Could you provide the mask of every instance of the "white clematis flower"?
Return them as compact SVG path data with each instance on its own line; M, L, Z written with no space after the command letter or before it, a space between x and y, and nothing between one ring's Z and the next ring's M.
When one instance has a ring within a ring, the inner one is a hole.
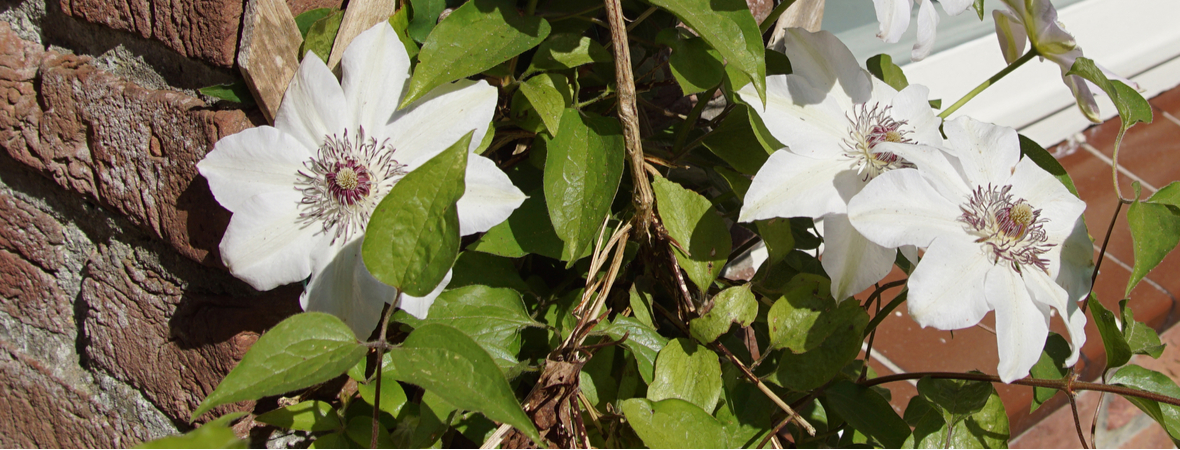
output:
M888 43L894 43L898 42L909 25L914 0L874 0L876 15L880 25L878 37ZM933 48L939 17L935 10L931 0L920 0L917 29L917 41L912 49L911 56L912 60L919 61L929 55ZM953 16L960 14L973 4L972 0L940 0L941 5L946 13Z
M890 170L910 166L907 161L877 147L880 143L891 142L940 145L939 120L928 105L926 87L912 85L899 92L871 76L858 65L849 49L828 31L813 33L800 29L789 29L785 34L782 48L792 63L793 74L772 76L767 79L767 102L764 108L751 84L743 88L738 93L760 116L771 133L788 148L773 153L754 178L745 198L739 221L745 222L778 217L807 217L824 220L825 248L822 263L832 281L831 293L841 301L871 286L889 272L895 260L895 247L883 247L867 240L848 223L845 205L873 178Z
M1085 317L1077 303L1089 291L1089 280L1078 282L1089 267L1081 261L1062 261L1062 250L1076 229L1086 204L1068 191L1063 184L1028 158L1021 158L1016 130L962 118L945 123L947 157L940 152L914 152L912 146L886 146L916 164L916 170L896 170L876 178L847 206L851 223L869 239L886 246L914 245L928 249L909 279L909 314L921 325L950 331L975 325L990 311L994 309L999 359L998 374L1005 383L1026 376L1039 357L1049 330L1050 307L1063 316L1071 336L1073 351L1066 364L1073 365L1085 340Z
M1098 88L1079 76L1066 74L1072 67L1077 58L1083 56L1082 50L1076 43L1072 35L1065 30L1057 18L1057 12L1049 0L1003 0L1008 10L994 10L993 15L999 43L1006 62L1010 65L1024 54L1026 41L1031 42L1038 55L1059 65L1064 82L1070 89L1076 99L1078 107L1090 121L1097 123L1102 121L1094 97L1093 90ZM1098 66L1109 79L1117 79L1137 89L1137 84L1106 69Z
M487 132L497 100L497 90L484 82L461 81L440 87L403 110L396 110L409 80L410 62L402 44L389 24L383 22L357 36L342 55L342 81L338 81L318 56L305 56L286 93L273 125L253 128L220 140L197 166L217 200L234 214L220 246L223 261L232 273L261 291L312 277L300 300L304 310L331 312L345 321L363 340L376 327L383 304L394 301L397 290L375 279L365 268L360 250L365 228L371 212L399 179L474 130L470 148L474 151ZM466 172L466 191L457 206L462 235L481 232L506 219L526 198L491 160L471 153ZM435 291L423 299L401 295L400 307L420 319L449 281L449 274Z

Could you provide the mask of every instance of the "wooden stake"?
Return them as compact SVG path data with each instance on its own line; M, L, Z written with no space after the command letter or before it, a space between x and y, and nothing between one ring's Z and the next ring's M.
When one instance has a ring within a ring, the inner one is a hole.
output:
M299 49L302 43L302 37L292 14L284 0L250 0L246 6L240 49L237 60L241 72L268 122L272 124L288 84L297 71L299 62Z
M388 20L395 12L397 2L393 0L352 0L348 4L340 27L335 39L327 64L329 68L338 73L338 66L343 52L355 37L378 23Z

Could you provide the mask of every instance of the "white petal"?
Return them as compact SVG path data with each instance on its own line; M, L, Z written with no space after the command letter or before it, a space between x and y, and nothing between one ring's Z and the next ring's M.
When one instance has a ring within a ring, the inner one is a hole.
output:
M318 149L324 141L325 136L343 132L349 124L350 116L342 89L334 75L318 57L305 57L288 87L275 119L275 127L298 139L306 149Z
M796 75L775 75L767 78L766 103L764 108L752 84L745 85L738 93L762 119L767 128L775 138L798 154L820 158L827 158L845 153L843 140L849 137L849 122L845 112L852 108L851 99L840 95L814 89L805 79Z
M488 131L497 100L497 90L483 81L475 82L461 80L434 89L423 98L394 113L392 123L386 126L386 135L395 149L395 159L411 168L417 167L455 143L466 134L474 130L468 150L474 151Z
M822 92L835 91L836 83L855 104L867 102L872 89L870 74L860 67L854 55L843 43L830 32L823 30L813 33L801 28L787 28L781 42L782 52L787 55L791 63L792 74L804 77L812 87Z
M1081 302L1086 299L1091 289L1093 271L1095 267L1093 259L1094 255L1093 243L1087 233L1083 217L1079 216L1075 223L1074 230L1060 247L1060 266L1055 281L1067 291L1071 302Z
M256 289L264 291L285 284L305 279L312 271L317 259L330 258L334 255L327 254L329 238L323 233L315 233L321 229L317 223L305 227L298 221L299 211L297 206L302 197L292 188L291 192L274 192L257 195L244 202L233 215L220 245L220 249L224 263L234 275L250 284Z
M439 285L430 293L423 297L415 297L404 294L400 297L399 307L415 317L421 319L426 319L430 307L440 294L445 290L452 278L453 273L449 270Z
M940 19L938 14L930 0L921 0L918 16L917 31L917 41L912 49L911 56L912 60L916 61L920 61L930 54L933 49L936 35L936 30Z
M1049 330L1049 308L1033 302L1023 280L1007 264L997 264L988 271L986 283L984 287L989 305L995 310L996 333L999 359L998 374L1003 382L1008 383L1027 376L1032 366L1038 361Z
M1086 340L1085 330L1086 316L1077 302L1070 300L1069 295L1066 290L1050 279L1048 275L1039 270L1030 269L1024 271L1022 276L1032 300L1043 306L1055 308L1066 324L1070 336L1071 348L1071 353L1066 362L1066 366L1071 366L1077 362L1081 348Z
M273 192L293 192L297 171L304 169L303 163L311 157L311 153L299 141L277 129L268 125L249 129L221 139L197 166L201 174L208 180L211 191L220 204L231 212L237 212L250 197L259 194Z
M822 265L831 279L831 292L838 303L866 289L882 279L890 272L896 257L896 250L878 245L868 240L853 228L844 214L832 214L824 217L826 246L822 260Z
M993 266L981 252L980 247L965 236L959 239L938 239L931 245L909 279L910 294L907 299L910 316L923 327L930 326L943 330L959 329L975 325L983 318L990 309L985 294L986 275Z
M1016 165L1009 182L1012 187L1011 194L1016 198L1022 198L1035 208L1041 210L1041 217L1048 220L1043 226L1048 236L1050 244L1059 245L1074 231L1076 219L1084 212L1086 204L1075 196L1058 180L1028 158L1024 158Z
M1010 64L1017 60L1024 54L1024 50L1027 40L1027 33L1021 20L1010 12L997 9L993 11L993 15L997 36L1002 53L1005 59L1006 63Z
M873 0L877 19L881 23L877 37L888 43L897 43L908 27L911 16L912 4L912 0Z
M848 213L852 225L869 239L883 246L896 248L903 245L930 246L937 238L966 239L962 224L958 220L961 214L958 204L944 197L955 193L939 193L914 169L902 169L888 172L877 177L849 202Z
M963 115L954 120L946 122L943 129L947 137L946 148L951 155L957 158L969 183L980 186L1001 185L1010 177L1015 166L1021 157L1018 134L1015 129L982 122Z
M1096 123L1102 122L1098 106L1093 93L1090 88L1090 83L1081 77L1076 75L1063 76L1063 81L1070 89L1076 101L1076 104L1089 121Z
M527 198L497 166L492 160L479 155L469 153L465 179L466 190L457 203L461 236L485 231L507 219Z
M339 253L320 271L313 275L311 281L300 300L305 311L317 311L330 313L338 317L352 328L358 339L366 340L379 324L383 307L388 302L392 302L397 293L397 289L374 278L364 266L362 252L363 237L353 240L342 247Z
M743 222L780 217L807 217L816 218L828 214L845 212L846 204L837 185L837 174L850 171L851 161L842 161L827 159L818 159L797 155L788 150L774 152L755 176L745 197L739 220Z
M967 8L973 5L974 1L972 0L940 0L940 3L947 14L953 16L963 13Z
M342 55L341 62L343 75L341 86L352 112L351 121L362 126L369 134L382 130L397 108L409 78L410 63L404 46L387 21L382 21L354 38Z
M891 115L900 122L904 122L903 129L909 132L908 136L914 143L937 146L943 145L943 139L939 128L942 121L933 111L928 101L929 90L926 86L911 84L898 93L892 100Z

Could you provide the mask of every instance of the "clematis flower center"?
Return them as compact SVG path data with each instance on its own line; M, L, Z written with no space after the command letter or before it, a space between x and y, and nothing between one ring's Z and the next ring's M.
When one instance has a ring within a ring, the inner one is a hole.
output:
M1020 272L1022 266L1032 266L1046 271L1048 260L1040 257L1054 245L1047 243L1047 236L1042 226L1047 220L1040 217L1041 212L1022 199L1014 199L1010 192L1011 186L998 187L990 185L986 188L978 187L961 207L962 214L959 220L966 224L966 232L977 237L976 243L981 243L990 254L993 263L1008 262L1016 272Z
M875 147L882 142L903 143L913 142L906 136L908 131L901 129L907 122L894 119L890 114L891 106L881 106L875 103L871 108L865 104L860 104L853 107L853 111L848 117L850 123L849 137L844 140L846 148L845 155L858 161L861 173L866 181L890 170L901 168L913 168L912 164L892 153L883 151L876 151Z
M393 179L406 173L405 166L393 158L394 149L386 143L379 144L372 136L366 139L363 128L359 128L355 138L351 139L347 130L341 135L328 135L314 157L304 162L305 170L300 170L297 174L296 188L304 194L299 206L301 210L299 220L306 226L317 224L322 227L321 233L333 235L333 243L342 238L347 241L356 233L363 231L369 217L376 206L392 186Z

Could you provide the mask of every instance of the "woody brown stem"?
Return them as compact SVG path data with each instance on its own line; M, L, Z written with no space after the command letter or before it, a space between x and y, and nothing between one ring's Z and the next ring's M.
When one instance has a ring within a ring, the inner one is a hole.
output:
M628 38L620 0L604 0L612 37L619 99L618 106L618 115L622 125L625 144L629 159L634 184L632 201L636 212L634 219L636 232L643 237L649 237L649 228L652 222L654 197L650 183L643 165L644 160L639 127L634 76L632 70L628 44Z

